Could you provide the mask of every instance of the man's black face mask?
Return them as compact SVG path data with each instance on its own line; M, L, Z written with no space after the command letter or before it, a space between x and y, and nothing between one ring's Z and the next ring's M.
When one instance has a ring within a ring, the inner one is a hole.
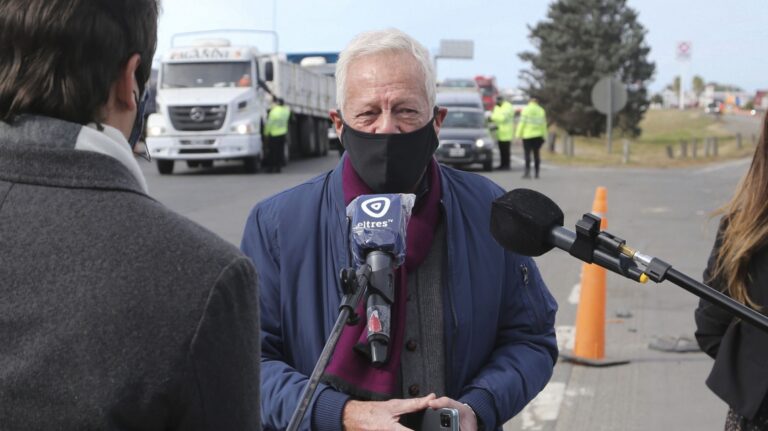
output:
M376 134L359 131L354 129L344 122L341 137L341 141L348 154L353 167L358 174L374 193L397 193L412 192L425 171L439 143L434 127L435 116L425 126L412 132L388 134Z

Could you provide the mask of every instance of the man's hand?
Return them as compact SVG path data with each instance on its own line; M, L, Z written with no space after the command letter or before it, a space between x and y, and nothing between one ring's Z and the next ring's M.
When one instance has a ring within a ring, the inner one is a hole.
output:
M393 430L402 431L409 429L399 424L400 416L409 413L425 410L428 406L430 402L435 401L435 395L431 394L421 398L405 399L395 399L381 402L373 401L368 402L358 401L350 401L346 403L343 412L343 425L345 430L376 431L389 431Z
M459 410L460 431L477 431L477 419L473 410L465 404L459 402L447 397L440 397L442 398L432 400L428 404L429 408L435 409L444 408L453 408Z

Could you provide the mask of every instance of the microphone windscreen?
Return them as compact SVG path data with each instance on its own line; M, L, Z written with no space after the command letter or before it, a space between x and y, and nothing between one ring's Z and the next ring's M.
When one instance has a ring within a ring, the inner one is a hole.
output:
M347 214L351 221L350 238L351 251L358 265L365 263L367 253L376 250L392 254L396 262L396 266L400 266L404 261L406 253L406 239L407 227L415 200L415 194L379 194L377 195L361 195L354 199L347 207Z
M549 239L552 228L563 225L564 215L558 205L545 195L531 189L515 189L498 198L492 203L491 218L491 232L494 238L507 250L526 256L539 256L554 248Z

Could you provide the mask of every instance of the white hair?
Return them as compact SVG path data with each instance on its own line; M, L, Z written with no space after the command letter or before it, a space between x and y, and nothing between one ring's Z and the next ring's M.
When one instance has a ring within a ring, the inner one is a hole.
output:
M357 35L340 54L336 67L336 92L337 108L342 110L345 102L345 89L347 78L347 73L351 63L355 60L370 55L385 53L403 53L412 55L417 62L424 75L426 95L430 108L435 105L436 93L436 80L434 68L429 52L423 45L407 34L394 28L382 30L370 31Z

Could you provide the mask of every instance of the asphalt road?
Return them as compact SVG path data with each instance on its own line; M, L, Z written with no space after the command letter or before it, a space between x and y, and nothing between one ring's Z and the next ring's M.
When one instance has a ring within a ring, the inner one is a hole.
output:
M559 361L551 382L534 402L505 426L505 430L722 430L727 408L703 384L713 362L703 353L669 353L649 349L648 345L657 337L665 336L693 338L693 314L698 298L669 283L638 285L609 273L607 285L606 353L609 358L630 359L630 364L608 368L590 368ZM514 162L512 171L483 173L506 189L523 187L536 189L551 197L566 213L566 227L572 228L583 213L590 211L596 186L605 186L608 191L608 231L623 238L635 248L668 261L677 269L699 279L714 239L717 223L710 213L726 202L748 167L748 159L677 170L561 168L544 164L540 180L521 179L522 167ZM218 165L210 169L189 169L178 163L174 176L159 176L153 164L143 163L151 194L170 208L200 223L234 244L239 244L245 219L253 205L260 200L332 168L339 161L335 152L323 158L294 161L280 174L243 174L238 164ZM557 322L561 347L567 349L572 336L578 299L573 287L578 284L581 264L563 252L553 251L536 259L544 278L560 305ZM746 117L733 120L733 128L748 133L757 133L758 120ZM515 146L513 154L520 155L520 148Z

